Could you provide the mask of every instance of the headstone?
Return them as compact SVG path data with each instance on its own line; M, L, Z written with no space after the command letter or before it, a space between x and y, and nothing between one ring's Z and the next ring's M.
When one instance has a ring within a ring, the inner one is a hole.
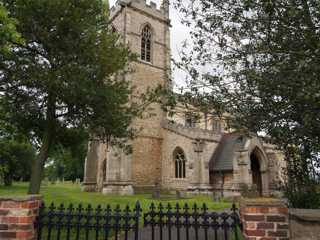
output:
M51 186L52 185L54 185L56 183L55 179L51 178L53 179L50 179Z
M160 197L160 190L161 192L160 184L157 180L155 183L155 187L153 192L152 194L152 198L155 199L159 199Z
M221 194L219 193L214 193L213 196L213 201L216 202L220 202L221 200Z
M177 199L181 199L182 198L182 194L181 191L177 190L176 193L176 197Z
M41 186L48 186L49 185L49 181L47 177L43 179L41 184L43 185Z
M77 178L76 180L76 184L79 184L77 185L81 184L81 182L80 178Z

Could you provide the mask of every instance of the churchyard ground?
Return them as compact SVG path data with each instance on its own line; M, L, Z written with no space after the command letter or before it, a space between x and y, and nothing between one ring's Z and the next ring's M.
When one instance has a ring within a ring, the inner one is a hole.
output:
M70 182L63 183L55 183L57 184L47 183L41 187L41 194L46 205L50 205L53 201L57 207L62 203L66 206L70 204L76 206L81 203L84 208L89 204L94 208L100 205L104 208L106 205L110 204L112 209L119 204L122 209L128 204L132 209L138 200L140 202L142 210L146 212L149 208L152 202L158 205L160 202L165 205L169 203L173 205L177 203L181 206L186 202L190 206L195 203L200 207L205 203L210 211L217 211L230 210L232 203L226 201L214 202L212 198L203 196L198 196L191 198L175 199L175 195L163 195L160 200L152 199L152 194L138 194L131 196L107 195L98 192L90 193L81 191L81 186L78 184L74 184ZM8 187L0 186L0 197L9 196L22 196L26 194L28 187L28 183L15 182L12 186ZM151 233L149 228L140 228L142 239L149 239ZM85 234L81 231L80 238L85 240ZM47 230L44 228L43 236L47 236ZM65 231L61 233L61 237L65 238ZM52 232L52 237L56 238L56 232ZM71 234L75 235L75 230L73 229ZM133 239L132 233L128 239ZM238 229L239 236L241 237L240 230ZM199 236L202 237L202 231ZM233 235L230 239L234 239Z
M63 203L65 206L70 204L77 205L81 203L85 206L90 204L94 207L100 205L105 206L108 204L115 207L118 203L122 208L128 204L132 207L139 201L143 210L146 210L153 201L156 205L160 202L167 204L174 204L178 202L180 204L188 203L190 205L195 203L200 207L204 202L210 210L217 210L230 209L232 203L224 201L218 202L214 202L212 198L203 196L199 196L191 198L181 199L175 199L171 195L167 200L166 198L159 200L152 199L152 194L138 194L131 196L105 195L97 192L91 193L81 191L81 187L79 184L75 184L68 182L63 183L49 184L41 187L41 194L46 205L52 203L59 204ZM0 196L18 196L25 195L28 187L28 183L19 183L15 182L12 186L8 187L0 186Z

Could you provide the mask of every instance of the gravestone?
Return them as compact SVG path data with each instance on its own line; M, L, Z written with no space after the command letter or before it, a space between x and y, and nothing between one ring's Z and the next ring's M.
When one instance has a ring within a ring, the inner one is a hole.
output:
M181 191L177 190L176 193L176 197L177 199L181 199L182 198L182 194Z
M158 199L160 198L160 194L161 190L160 183L157 181L156 180L154 190L152 194L152 198L154 199Z
M76 180L76 184L79 184L77 185L81 184L81 182L80 178L77 178Z
M48 186L49 184L49 180L46 176L46 178L44 178L41 184L43 185L41 186Z

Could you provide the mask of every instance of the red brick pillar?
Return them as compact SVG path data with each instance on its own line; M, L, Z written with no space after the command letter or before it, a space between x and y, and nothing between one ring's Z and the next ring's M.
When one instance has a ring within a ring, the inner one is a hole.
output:
M243 225L243 231L244 235L247 240L289 240L289 219L288 208L282 201L273 199L253 199L247 200L248 199L241 201L240 212L241 218Z
M35 220L38 213L39 207L42 200L41 196L30 195L25 197L0 197L0 239L2 240L6 239L7 240L13 239L18 240L34 240L36 236L36 233L34 225Z

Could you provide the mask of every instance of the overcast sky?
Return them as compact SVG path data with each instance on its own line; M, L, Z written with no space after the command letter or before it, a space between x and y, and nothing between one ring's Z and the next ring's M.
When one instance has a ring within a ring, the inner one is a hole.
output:
M179 13L171 6L170 11L171 25L172 23L171 34L171 49L173 58L177 59L178 57L178 53L181 48L182 44L183 41L188 38L189 32L188 28L182 24L181 25L180 17ZM183 77L181 71L179 74L179 71L175 70L173 74L174 83L180 86L183 85ZM162 1L163 0L153 0L153 2L157 3L158 7L159 7ZM116 0L109 0L111 7L115 4ZM147 0L149 4L150 0L149 1Z

